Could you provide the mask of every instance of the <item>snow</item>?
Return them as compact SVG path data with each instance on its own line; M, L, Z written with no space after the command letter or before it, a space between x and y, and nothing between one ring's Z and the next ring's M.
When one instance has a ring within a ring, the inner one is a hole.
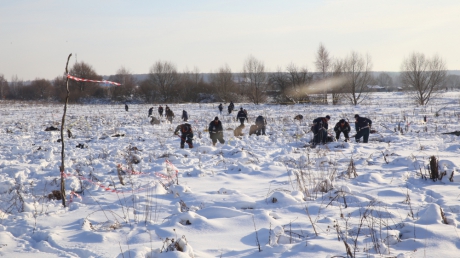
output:
M237 127L236 114L218 114L217 104L168 104L172 110L187 110L194 129L194 148L179 149L179 138L172 133L180 122L177 117L170 125L162 117L160 125L151 125L147 116L150 105L131 105L128 113L122 105L69 105L65 128L72 130L73 138L68 138L65 131L65 180L67 208L53 194L60 190L61 143L59 131L43 131L50 126L60 128L63 109L62 104L12 103L0 102L0 256L11 257L213 257L347 257L344 241L356 257L457 257L460 246L458 227L460 216L459 191L460 137L442 133L460 130L459 92L446 92L424 107L411 104L402 93L375 93L372 100L357 106L266 105L236 104L248 110L251 124L258 115L265 115L268 123L266 136L248 136L249 125L245 127L241 138L233 137L233 129ZM330 129L341 118L349 119L354 135L353 116L357 113L372 120L376 134L371 134L369 143L343 142L343 138L323 146L309 148L311 120L319 116L332 115ZM225 143L213 146L205 129L216 115L223 122ZM429 180L429 159L433 155L439 160L439 171L446 174L437 181ZM305 117L301 122L293 119L298 113ZM437 117L436 111L445 106ZM429 122L422 122L425 115Z

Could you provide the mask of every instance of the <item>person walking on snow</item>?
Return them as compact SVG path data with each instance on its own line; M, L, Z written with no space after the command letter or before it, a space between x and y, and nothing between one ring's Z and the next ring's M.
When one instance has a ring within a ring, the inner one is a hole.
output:
M231 114L234 109L234 105L233 102L231 102L228 107L228 113Z
M127 110L129 109L127 104L125 104L125 111L129 111Z
M158 109L158 114L159 112L160 117L163 117L163 112L164 110L162 106L160 105Z
M216 146L217 141L218 141L222 144L226 143L225 142L225 140L223 138L223 127L221 122L218 118L217 115L212 122L210 122L208 129L213 146Z
M313 144L315 145L320 144L324 144L327 142L327 138L328 122L330 120L330 116L328 115L325 117L319 117L313 120L313 124L311 128L312 131L314 135Z
M186 142L188 144L189 148L193 148L193 133L192 126L188 123L186 121L186 123L178 125L175 130L174 133L175 135L179 135L179 132L181 132L181 137L180 135L181 140L180 144L180 148L183 149Z
M356 142L360 142L360 138L363 137L363 143L368 143L369 133L370 135L370 129L372 125L372 121L370 119L363 117L361 117L357 114L355 114L355 127L356 133L355 138Z
M148 117L152 116L153 111L153 107L151 107L148 111Z
M188 115L187 111L183 110L182 117L181 117L185 123L186 122L188 121Z
M221 102L220 105L218 107L220 114L221 116L222 114L223 109L223 105Z
M242 107L241 107L239 112L237 114L237 120L238 118L242 126L244 126L244 122L245 118L247 121L248 117L247 119L247 115L244 111Z
M341 133L343 133L345 138L345 142L349 141L349 133L351 130L349 123L344 120L346 119L342 119L335 125L334 130L336 133L336 139L338 140L340 136Z

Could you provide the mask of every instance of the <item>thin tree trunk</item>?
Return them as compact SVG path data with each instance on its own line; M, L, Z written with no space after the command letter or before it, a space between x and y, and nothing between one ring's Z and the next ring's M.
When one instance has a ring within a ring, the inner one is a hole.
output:
M65 101L64 110L62 118L60 134L61 138L61 164L60 168L61 182L61 197L63 206L66 207L66 203L65 184L65 165L64 161L65 157L65 151L64 153L65 143L64 133L65 118L67 109L67 105L69 97L69 88L68 83L69 79L70 78L66 77L66 90L67 92ZM73 54L69 54L66 65L65 69L65 73L67 77L68 71L68 65L70 58Z

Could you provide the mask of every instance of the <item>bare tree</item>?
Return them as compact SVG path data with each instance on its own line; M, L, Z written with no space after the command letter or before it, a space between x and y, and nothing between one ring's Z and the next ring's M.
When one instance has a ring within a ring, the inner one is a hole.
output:
M268 83L266 82L267 76L265 72L265 68L263 62L258 60L254 56L249 56L245 62L243 68L243 73L244 83L246 87L246 93L249 98L253 103L257 105L267 100L266 91Z
M53 93L53 87L50 81L49 81L45 79L36 79L31 82L30 86L23 87L24 91L21 95L26 99L27 99L34 100L32 99L48 100L52 97Z
M371 92L367 86L370 84L373 79L371 75L372 63L369 54L364 57L357 53L353 51L344 61L343 66L343 75L345 79L344 90L344 98L348 100L351 104L355 105L359 104L367 98Z
M236 93L237 89L231 69L226 63L224 66L220 67L216 73L211 74L210 81L211 79L211 84L216 91L218 98L222 101L226 102L235 101L234 97Z
M407 92L411 98L421 105L426 105L434 95L435 93L443 83L446 77L446 66L443 60L439 56L435 56L432 58L426 58L423 53L412 53L409 57L404 60L401 67L401 80L404 86L407 87Z
M394 85L392 77L387 73L385 72L381 73L380 73L378 77L376 79L376 83L380 86L392 87Z
M335 105L339 104L341 100L343 97L343 88L345 85L345 83L340 83L344 77L344 60L339 59L335 59L332 61L331 68L331 78L335 79L336 83L337 84L332 86L330 90L332 94L332 104Z
M330 57L329 53L325 47L321 42L317 52L315 64L317 72L319 72L321 76L321 79L325 79L329 77L332 61ZM325 84L323 89L324 93L324 100L323 98L324 103L327 103L327 94L329 89L327 84Z
M203 76L198 67L194 67L194 69L190 71L187 70L183 72L182 76L181 85L179 92L180 97L182 101L186 101L197 102L200 100L200 96L203 91L203 87L205 83L204 84Z
M114 85L108 86L109 91L112 99L119 101L123 101L130 98L136 94L137 81L129 70L124 67L122 67L117 70L116 74L109 77L109 81L114 81L119 83L122 85L118 86Z
M169 102L174 101L178 94L178 86L180 82L180 76L177 71L176 67L172 63L164 61L157 61L150 69L149 75L148 82L154 90L158 90L159 94L160 94L159 99L164 102Z
M290 87L291 83L287 72L282 71L280 67L278 67L277 71L269 74L268 79L269 86L271 86L273 91L274 90L275 90L279 92L279 93L276 98L277 102L295 101L289 94Z
M70 95L69 100L70 102L79 101L83 98L94 97L104 97L104 89L98 84L90 82L86 82L70 80L69 83ZM85 79L98 80L102 80L102 76L98 75L91 65L84 62L78 62L70 69L69 74L74 76ZM62 95L60 99L64 99ZM68 94L65 91L64 95Z
M2 74L0 74L0 98L4 100L9 93L9 87L8 83L4 77L4 75Z
M309 101L309 97L307 92L307 88L313 77L308 73L308 68L298 68L295 64L291 63L291 64L287 66L288 77L290 89L290 93L289 95L293 97L296 101L302 101L307 102Z
M19 99L20 97L20 90L24 85L24 83L22 79L19 79L17 75L13 75L9 84L10 96L11 98L15 99Z

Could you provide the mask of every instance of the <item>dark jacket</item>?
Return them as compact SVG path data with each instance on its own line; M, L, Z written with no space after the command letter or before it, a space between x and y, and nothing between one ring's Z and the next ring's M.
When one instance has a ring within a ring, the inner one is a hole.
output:
M372 126L372 121L370 119L363 117L358 117L356 120L355 125L355 129L357 132L362 129L367 128Z
M184 110L183 109L182 117L181 118L185 121L189 120L188 119L188 113Z
M183 135L193 134L192 126L190 124L186 123L182 124L181 124L177 126L174 132L176 134L177 132L181 132L182 136Z
M237 115L238 120L239 119L242 118L247 119L247 114L242 110L240 110Z
M313 120L313 127L317 130L318 130L322 128L326 129L327 131L328 127L328 122L327 118L323 117L319 117Z
M222 124L220 120L216 121L218 122L212 121L209 125L208 130L210 134L215 133L223 132L223 128Z
M341 124L342 120L340 121L335 125L334 130L336 132L349 132L351 131L351 127L350 127L349 123L344 120L343 119L344 125Z
M255 121L255 123L258 127L262 127L266 125L267 125L266 119L262 116L258 116Z
M158 109L158 111L161 115L162 114L164 110L163 107L160 106Z
M223 105L221 103L218 107L218 108L221 112L223 109Z

